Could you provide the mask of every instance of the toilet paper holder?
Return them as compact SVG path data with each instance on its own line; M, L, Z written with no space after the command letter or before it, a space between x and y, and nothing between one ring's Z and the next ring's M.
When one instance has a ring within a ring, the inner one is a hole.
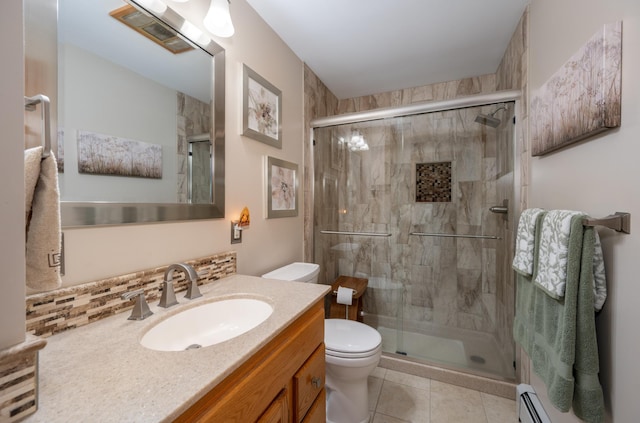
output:
M352 291L352 296L355 297L357 296L358 292L357 290L353 289L352 288L353 293ZM337 296L338 292L337 290L333 290L332 293L335 296Z

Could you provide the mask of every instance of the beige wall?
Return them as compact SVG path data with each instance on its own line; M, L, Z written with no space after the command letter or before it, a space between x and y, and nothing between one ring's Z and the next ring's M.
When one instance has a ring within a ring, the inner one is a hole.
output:
M2 52L3 61L0 82L0 121L1 136L0 141L0 180L2 180L0 192L0 239L3 243L0 258L0 266L3 275L0 290L0 321L2 325L0 332L0 350L23 341L25 336L24 294L25 296L24 219L23 133L23 93L22 0L9 0L2 3L0 14L0 38L11 42L3 43Z
M563 63L606 23L623 20L622 119L621 127L555 153L531 160L530 207L578 209L599 217L618 211L631 212L635 220L640 216L640 197L638 156L640 152L640 48L640 3L636 0L533 0L530 7L530 57L529 80L532 95ZM640 244L639 228L635 224L630 235L622 235L606 229L601 230L608 279L609 297L602 312L597 318L597 324L600 358L600 378L603 385L607 410L607 421L624 422L637 421L640 414L640 403L637 398L640 385L640 367L637 360L640 347L637 324L640 319L640 285L638 281L637 263ZM572 415L558 413L545 399L545 406L554 423L574 422L579 420ZM533 384L539 393L544 392L544 387L532 373Z
M299 199L299 216L294 218L265 219L263 207L263 158L267 155L297 163L301 172L303 149L302 110L303 64L244 0L234 0L230 6L236 32L232 38L217 40L226 50L226 218L197 222L158 224L104 228L65 230L67 272L63 279L65 286L228 250L238 251L238 273L257 275L289 262L302 260L302 231L303 225L302 198ZM282 91L283 105L283 146L281 150L242 136L242 66L243 62ZM237 219L244 206L248 206L251 213L251 227L243 233L243 243L230 245L230 219ZM183 5L172 4L196 25L200 25L208 4L208 0L193 0Z

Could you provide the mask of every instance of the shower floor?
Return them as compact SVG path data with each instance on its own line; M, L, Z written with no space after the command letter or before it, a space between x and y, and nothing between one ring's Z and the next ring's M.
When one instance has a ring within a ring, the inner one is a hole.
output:
M382 336L382 344L383 352L403 355L407 357L462 370L466 369L485 376L510 380L514 379L514 373L512 362L505 360L492 336L488 334L464 333L469 331L455 331L455 338L405 331L399 332L395 329L383 326L376 327Z

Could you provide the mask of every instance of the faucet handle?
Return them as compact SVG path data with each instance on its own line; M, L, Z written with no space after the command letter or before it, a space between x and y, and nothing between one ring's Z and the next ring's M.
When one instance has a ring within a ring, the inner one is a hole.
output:
M135 303L131 314L127 320L142 320L148 317L153 314L149 308L144 295L144 290L140 289L138 290L132 291L121 294L121 299L126 300L130 300L135 298Z

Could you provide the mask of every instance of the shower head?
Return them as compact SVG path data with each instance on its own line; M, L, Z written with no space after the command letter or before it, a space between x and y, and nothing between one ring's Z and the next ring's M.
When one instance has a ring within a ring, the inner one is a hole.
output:
M499 126L501 122L500 120L490 115L482 114L478 114L475 119L475 122L495 128Z
M506 106L502 105L495 110L487 115L488 114L478 114L475 119L475 122L495 128L499 126L501 122L501 120L493 116L500 110L506 110Z

